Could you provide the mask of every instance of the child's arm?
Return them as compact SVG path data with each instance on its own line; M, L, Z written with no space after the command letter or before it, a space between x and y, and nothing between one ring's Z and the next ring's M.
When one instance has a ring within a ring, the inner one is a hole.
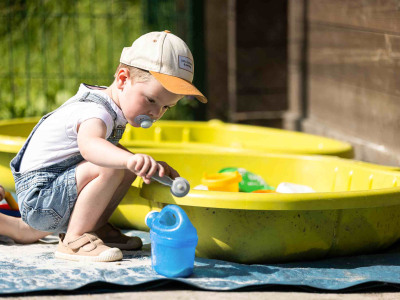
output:
M95 118L84 121L78 128L78 136L77 140L79 149L84 159L96 165L109 168L128 169L137 175L142 177L145 183L151 183L150 177L158 171L159 176L164 176L165 172L163 165L157 162L150 156L143 154L134 154L118 147L109 142L105 139L106 135L106 125L102 120Z

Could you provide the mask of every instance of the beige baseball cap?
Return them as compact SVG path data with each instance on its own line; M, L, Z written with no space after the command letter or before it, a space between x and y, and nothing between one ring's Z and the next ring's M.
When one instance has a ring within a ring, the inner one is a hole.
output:
M194 63L192 53L184 41L166 29L164 32L151 32L143 35L134 41L131 47L125 47L122 52L120 60L121 63L149 71L160 83L164 88L173 93L181 95L191 95L195 97L202 103L207 103L207 98L192 84L194 73Z

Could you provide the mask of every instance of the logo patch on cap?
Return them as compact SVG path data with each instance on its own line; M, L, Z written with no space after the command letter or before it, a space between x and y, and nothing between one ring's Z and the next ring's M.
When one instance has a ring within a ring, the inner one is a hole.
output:
M178 56L179 62L179 68L183 69L192 73L193 73L193 63L191 59L187 57L181 56L180 55Z

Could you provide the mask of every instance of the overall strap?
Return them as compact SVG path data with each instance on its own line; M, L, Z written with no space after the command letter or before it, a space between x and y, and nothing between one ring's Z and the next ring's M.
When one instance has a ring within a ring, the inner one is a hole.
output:
M74 101L70 102L73 103L81 101L79 102L93 102L101 105L105 107L108 112L112 117L114 122L114 126L115 128L115 123L117 119L117 115L115 111L113 109L110 103L105 99L99 95L94 93L86 92L81 96L83 97L78 98Z
M115 145L118 144L124 132L126 127L121 125L117 126L116 123L117 118L117 114L114 110L109 102L104 98L99 95L94 93L86 92L79 98L72 102L80 101L81 102L93 102L102 105L108 112L112 117L113 119L113 129L111 134L107 140Z
M34 133L44 120L57 111L63 108L68 105L78 102L93 102L102 105L108 111L111 116L113 120L113 130L111 135L108 139L111 143L117 144L123 133L126 127L116 126L117 114L112 108L110 104L106 99L95 93L86 92L80 96L62 105L58 108L48 113L40 119L29 135L25 142L23 146L11 162L10 165L12 172L19 175L19 169L22 157ZM79 160L81 156L77 154L77 159Z
M112 143L114 144L118 144L125 130L125 126L120 126L122 125L117 126L116 123L117 118L117 114L114 110L109 102L103 97L98 94L89 92L85 92L82 96L75 99L61 106L60 108L64 106L65 105L67 105L78 102L92 102L103 106L111 116L113 120L113 129L111 134L107 140Z

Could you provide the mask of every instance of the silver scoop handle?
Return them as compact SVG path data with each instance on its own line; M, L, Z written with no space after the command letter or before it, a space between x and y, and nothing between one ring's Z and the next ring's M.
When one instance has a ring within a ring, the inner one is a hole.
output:
M152 177L154 180L162 184L170 187L170 190L173 195L177 197L183 197L187 195L190 189L190 185L189 183L186 179L182 177L178 177L173 180L169 176L165 176L161 177L156 174L155 173Z
M167 186L168 186L172 187L173 181L169 176L165 176L161 177L159 175L155 174L151 177L151 178L158 182Z

